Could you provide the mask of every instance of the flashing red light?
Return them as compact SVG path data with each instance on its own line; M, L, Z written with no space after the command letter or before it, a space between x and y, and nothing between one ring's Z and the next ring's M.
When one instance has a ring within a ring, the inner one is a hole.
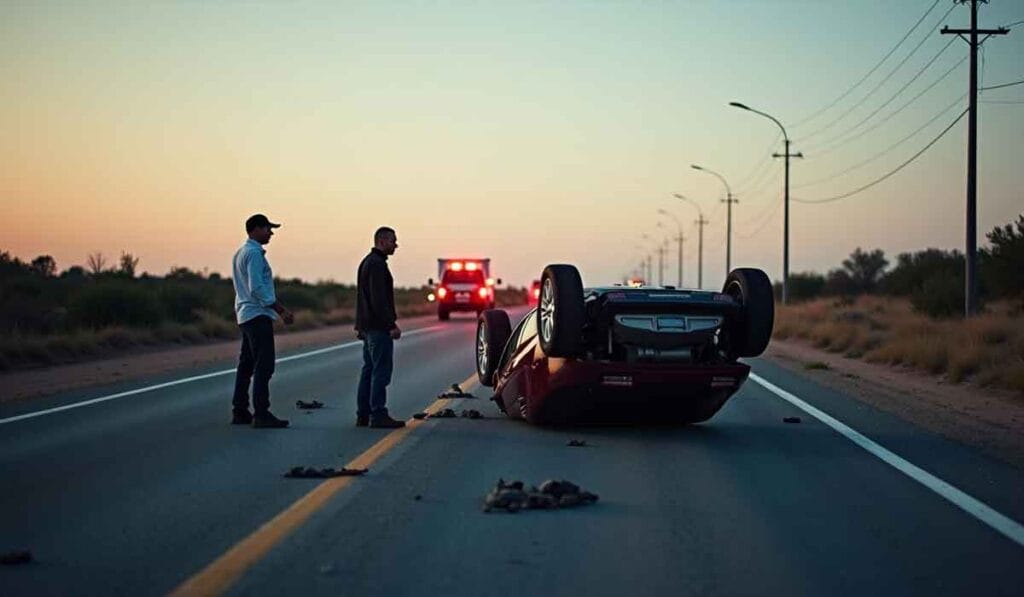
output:
M442 299L446 297L448 290L444 287L439 287L437 291L437 294L438 298Z
M463 263L461 262L453 262L449 264L449 269L453 271L462 271L463 267Z
M478 295L482 298L487 298L488 296L488 289L485 287L480 287L478 290Z
M478 264L474 262L466 262L465 267L466 271L476 271L478 267Z
M539 299L540 293L540 288L534 288L533 291L533 297Z

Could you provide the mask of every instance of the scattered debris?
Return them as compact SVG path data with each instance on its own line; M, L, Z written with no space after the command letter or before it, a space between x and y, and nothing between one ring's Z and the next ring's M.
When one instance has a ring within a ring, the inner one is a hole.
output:
M474 399L477 397L470 393L464 392L457 382L450 385L450 389L443 392L436 396L440 399L455 399L459 398L468 399Z
M474 419L480 419L485 418L480 412L474 409L467 410L461 410L461 417L465 418Z
M340 469L328 468L318 469L311 467L306 467L298 466L291 469L283 475L289 478L327 478L343 476L359 476L368 472L368 469L349 469L344 467Z
M599 500L597 495L583 490L578 486L568 481L546 480L538 487L526 488L520 480L507 483L500 478L496 485L486 496L483 508L484 512L490 512L495 509L503 509L512 514L522 509L552 509L592 504Z
M422 499L422 495L418 494L417 494L412 498L416 501L421 501Z
M566 446L571 447L587 447L588 445L586 441L584 440L570 439L566 444Z
M801 418L799 417L786 417L782 420L786 423L801 423Z
M413 418L417 420L421 420L426 418L429 416L428 413L424 412L420 412L412 415Z
M296 403L297 408L304 410L308 410L317 409L323 408L324 404L322 402L315 400L308 402L300 400L297 400Z
M433 419L436 418L454 418L457 416L454 410L450 408L444 408L446 409L441 409L434 413L428 415L427 418Z
M17 565L31 563L33 560L33 556L30 550L16 550L0 554L0 564L5 565Z
M827 363L819 361L814 361L812 362L808 362L804 364L804 369L809 370L830 370L831 368Z

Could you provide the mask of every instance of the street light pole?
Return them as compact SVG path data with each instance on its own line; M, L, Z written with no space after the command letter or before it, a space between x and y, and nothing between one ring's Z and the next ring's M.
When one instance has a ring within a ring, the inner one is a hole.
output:
M695 222L698 226L698 280L697 289L702 289L702 285L703 239L703 226L709 223L704 217L701 207L695 201L675 192L674 197L694 205L698 209L699 218Z
M675 221L677 228L677 235L676 240L678 244L677 278L677 288L683 288L683 247L684 237L681 224L677 217L663 209L659 209L657 213L670 217Z
M788 297L789 262L789 209L790 205L789 190L790 157L804 157L800 151L793 155L790 151L790 141L783 125L777 119L766 113L751 108L739 102L730 102L729 105L766 117L779 126L784 137L785 154L772 153L772 158L785 157L784 172L784 247L782 293L782 303L786 305Z
M706 172L715 176L724 184L727 192L727 197L724 201L727 205L727 236L726 259L726 278L731 270L731 240L732 204L739 201L732 196L731 188L723 177L716 172L692 163L691 168Z

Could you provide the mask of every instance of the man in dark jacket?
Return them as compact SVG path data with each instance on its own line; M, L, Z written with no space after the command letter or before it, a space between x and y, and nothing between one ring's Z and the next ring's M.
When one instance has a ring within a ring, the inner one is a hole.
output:
M396 323L393 280L387 264L388 256L393 255L398 245L395 231L388 227L380 227L374 234L374 246L358 267L357 277L356 330L363 343L363 364L357 394L357 426L367 426L375 428L397 428L405 426L405 422L391 418L386 407L386 389L392 377L394 341L400 338L402 332Z

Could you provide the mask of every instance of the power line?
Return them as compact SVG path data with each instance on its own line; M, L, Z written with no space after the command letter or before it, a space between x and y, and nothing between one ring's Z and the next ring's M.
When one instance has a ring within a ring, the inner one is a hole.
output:
M989 104L1024 104L1024 100L979 100L979 102Z
M1007 24L1000 26L1003 28L1009 28L1015 26L1015 25L1024 24L1024 20L1019 20L1021 21L1018 21Z
M801 138L802 141L813 137L829 129L842 120L860 106L888 81L925 43L931 39L931 35L925 35L921 40L899 64L894 68L860 100L827 125ZM935 31L943 21L952 11L956 7L955 3L938 21L929 32L929 34Z
M745 239L751 238L757 235L765 229L767 225L772 221L775 214L777 213L783 202L779 200L772 205L773 208L768 215L754 231L746 235L737 235L738 238Z
M967 97L966 92L918 128L909 134L880 152L871 157L832 175L793 186L793 188L803 188L823 183L855 170L876 160L910 139L929 126L959 104Z
M879 127L900 113L933 88L939 83L944 80L969 58L966 55L930 84L901 106L861 132L813 154L808 159L816 159L828 154L843 146L860 138ZM815 152L815 148L813 145L808 152ZM822 147L821 144L816 147Z
M892 96L855 124L848 128L842 133L838 134L834 139L823 143L831 143L836 140L841 139L854 131L872 118L893 101L920 77L956 40L951 38L948 43L925 64L914 76L895 92Z
M835 201L849 197L870 188L892 176L914 161L918 157L926 151L940 139L950 130L969 112L966 108L960 115L937 136L923 148L902 164L892 171L875 180L852 191L837 196L821 199L808 200L794 198L793 200L801 203L812 204L817 204Z
M1024 80L1020 80L1015 82L979 88L979 90L989 90L1002 88L1024 84Z
M771 143L764 152L764 156L761 161L757 163L748 175L742 178L737 186L737 190L743 187L750 181L755 178L754 174L759 174L762 168L771 158L771 153L776 144L782 136L781 131L773 139Z
M935 8L938 4L940 0L936 0L931 6L886 55L859 80L848 89L829 104L807 117L793 124L792 127L796 128L809 121L815 118L829 109L846 97L876 71L903 43L917 28Z

